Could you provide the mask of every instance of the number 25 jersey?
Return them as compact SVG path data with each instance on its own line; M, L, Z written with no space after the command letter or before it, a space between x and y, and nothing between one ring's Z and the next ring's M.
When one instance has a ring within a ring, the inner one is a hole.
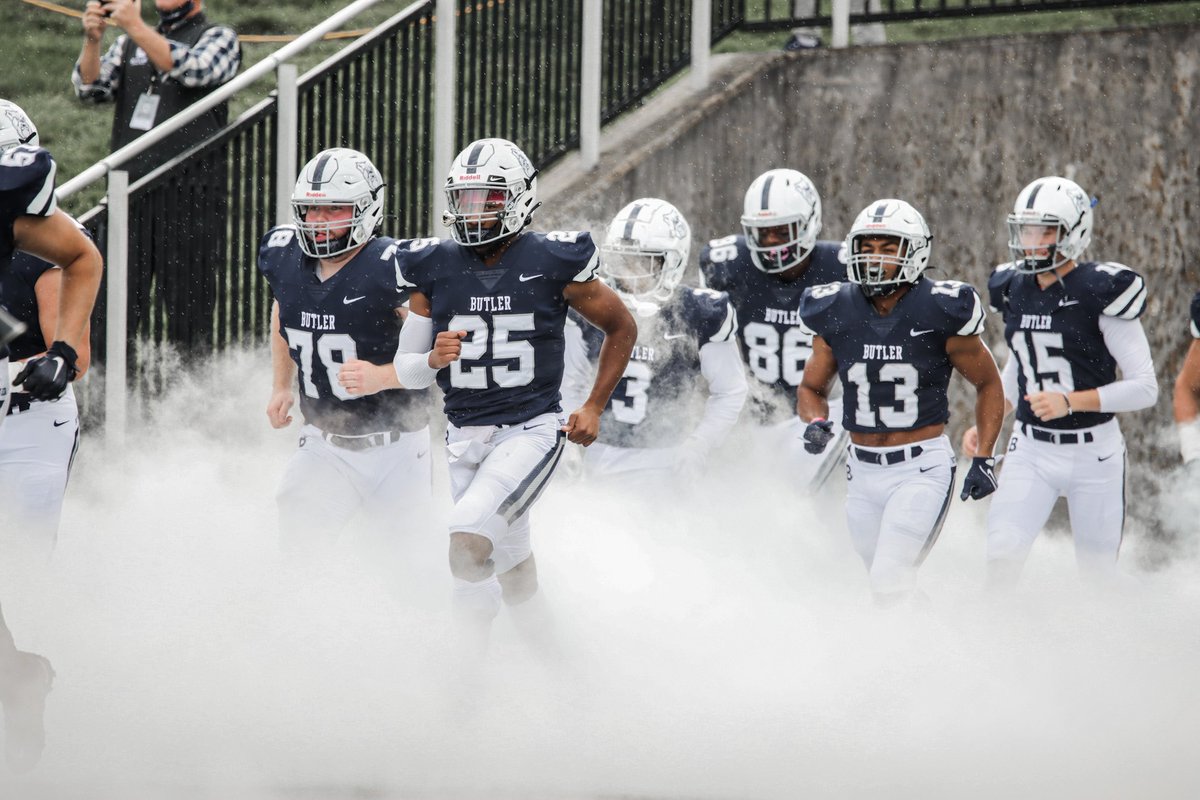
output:
M523 422L544 413L560 411L560 387L564 373L565 327L568 307L562 291L570 283L596 280L599 265L598 252L588 232L556 231L544 234L529 231L518 235L493 267L488 267L469 249L451 240L417 239L398 253L399 267L407 286L428 298L435 335L448 330L467 330L459 359L437 373L437 382L445 394L445 413L454 426L507 425Z
M1116 361L1108 350L1098 323L1102 315L1129 320L1137 319L1144 310L1147 292L1141 275L1118 263L1082 262L1045 289L1039 288L1036 275L1017 272L1011 263L998 266L988 281L990 305L1004 316L1006 343L1018 366L1018 399L1016 417L1021 422L1046 428L1073 429L1095 426L1114 418L1112 413L1080 412L1047 422L1037 419L1025 398L1027 394L1045 391L1064 393L1100 387L1116 380Z
M855 283L835 283L808 289L800 301L800 314L806 325L823 338L833 351L844 390L844 428L859 432L882 432L912 430L949 421L947 391L953 367L945 348L950 337L978 335L983 329L985 313L982 301L971 285L956 281L933 281L922 277L907 291L888 316L880 315Z

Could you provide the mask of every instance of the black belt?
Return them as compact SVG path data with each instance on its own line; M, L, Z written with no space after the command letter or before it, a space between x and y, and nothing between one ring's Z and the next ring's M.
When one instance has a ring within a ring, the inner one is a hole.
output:
M1090 443L1094 441L1094 434L1087 430L1081 433L1069 432L1059 432L1038 428L1021 422L1021 431L1037 441L1071 445L1081 443Z
M341 435L321 431L320 435L331 444L340 448L355 451L359 451L394 443L406 432L400 429L361 435Z
M915 445L907 448L883 452L868 451L857 447L852 447L853 453L857 460L867 463L879 465L893 465L919 456L924 451L921 446Z

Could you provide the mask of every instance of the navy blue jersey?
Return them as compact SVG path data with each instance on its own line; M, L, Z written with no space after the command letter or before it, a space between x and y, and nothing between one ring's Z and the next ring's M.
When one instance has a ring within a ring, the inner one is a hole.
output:
M1191 325L1191 333L1194 338L1200 339L1200 290L1193 298L1190 309Z
M1090 427L1113 419L1113 413L1080 412L1046 422L1036 418L1024 396L1041 391L1066 392L1095 388L1116 381L1116 363L1104 341L1098 322L1103 315L1135 320L1144 310L1147 293L1143 279L1136 272L1116 263L1083 262L1042 291L1037 284L1036 275L1017 272L1011 263L998 266L989 280L989 305L1003 315L1006 342L1018 365L1018 400L1016 414L1018 421L1047 428L1068 429Z
M904 294L890 314L881 316L855 283L836 283L811 289L801 298L800 311L806 325L822 337L833 350L844 389L844 428L859 432L885 432L911 430L949 421L947 391L953 367L946 352L947 339L955 336L978 335L983 329L985 314L981 298L969 284L955 281L935 281L923 277Z
M762 384L770 388L771 404L766 408L758 409L765 422L787 418L794 414L797 388L801 381L805 365L812 351L812 335L801 323L797 309L805 288L846 280L846 267L838 257L840 243L819 241L811 254L809 265L797 279L788 283L755 267L744 236L736 235L710 241L701 253L700 266L705 285L712 289L728 293L737 313L742 354L752 375Z
M639 319L637 341L630 360L605 409L598 441L613 446L647 448L680 445L702 415L705 398L699 352L705 344L728 341L735 336L737 317L727 295L710 290L682 287L654 317ZM604 334L574 313L572 318L581 328L589 360L597 363Z
M6 270L15 250L14 223L18 217L27 215L48 217L54 213L57 207L54 193L56 166L48 151L30 146L19 146L10 149L0 156L0 274Z
M419 239L399 252L399 268L408 285L428 297L435 334L446 330L467 330L460 358L438 372L437 381L445 394L445 414L457 426L516 424L547 412L560 411L560 389L564 368L564 327L568 307L562 291L569 283L596 280L599 265L598 252L588 232L558 231L544 234L532 232L521 233L504 252L496 266L487 268L471 250L451 240Z
M258 263L279 306L280 331L299 370L300 406L306 421L327 432L344 435L358 435L387 430L418 430L428 423L427 392L391 389L367 396L351 396L336 380L342 364L355 358L375 364L390 364L396 353L401 322L395 310L407 300L408 292L400 283L395 253L403 244L386 237L375 237L331 277L322 282L316 272L317 260L302 253L294 226L284 225L267 232L260 247Z
M10 358L20 360L44 352L49 344L44 340L39 318L35 286L38 280L46 271L57 268L52 264L29 254L17 251L12 258L8 270L0 275L0 302L12 315L26 324L26 331L9 343Z

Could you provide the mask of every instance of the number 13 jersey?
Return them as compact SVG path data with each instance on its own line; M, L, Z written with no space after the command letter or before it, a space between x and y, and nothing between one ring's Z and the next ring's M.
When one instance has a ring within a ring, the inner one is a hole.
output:
M1083 262L1043 290L1038 287L1036 275L1017 272L1011 263L998 266L989 280L990 307L1003 314L1006 342L1018 366L1017 420L1044 428L1067 429L1091 427L1114 418L1112 413L1079 412L1046 422L1036 418L1024 396L1043 391L1064 393L1100 387L1116 380L1116 363L1103 338L1099 321L1102 316L1131 320L1138 318L1144 310L1147 293L1142 277L1122 264Z
M445 394L445 414L455 426L508 425L523 422L544 413L560 411L560 387L563 377L567 304L562 292L569 283L596 280L599 266L598 252L588 232L558 231L548 233L524 232L507 248L496 265L488 268L468 249L451 240L417 239L399 253L399 268L409 287L424 294L429 301L435 334L450 330L466 330L460 358L438 372L437 382Z
M833 351L844 390L843 426L849 431L880 432L912 430L949 421L947 390L953 367L945 349L949 337L980 335L986 318L982 300L971 285L955 281L933 281L922 277L906 292L889 315L881 316L855 283L834 283L808 289L801 299L799 311L805 325L823 338Z

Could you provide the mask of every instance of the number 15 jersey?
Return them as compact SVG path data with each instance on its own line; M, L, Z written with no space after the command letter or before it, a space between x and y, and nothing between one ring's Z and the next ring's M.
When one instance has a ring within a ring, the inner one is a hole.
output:
M807 289L800 302L800 314L806 325L823 338L833 351L844 390L843 428L859 432L883 432L912 430L949 421L947 391L953 367L945 350L948 338L981 334L986 316L982 301L972 286L956 281L933 281L922 277L906 292L888 316L880 315L858 286L850 283L835 283Z
M570 283L596 280L599 266L598 251L588 232L556 231L544 234L532 232L520 233L493 267L488 267L468 249L451 240L417 239L398 253L399 269L408 286L428 298L435 335L448 330L467 330L460 358L438 372L437 382L445 394L445 414L455 426L508 425L523 422L544 413L560 411L560 390L564 368L564 329L568 307L562 291Z

